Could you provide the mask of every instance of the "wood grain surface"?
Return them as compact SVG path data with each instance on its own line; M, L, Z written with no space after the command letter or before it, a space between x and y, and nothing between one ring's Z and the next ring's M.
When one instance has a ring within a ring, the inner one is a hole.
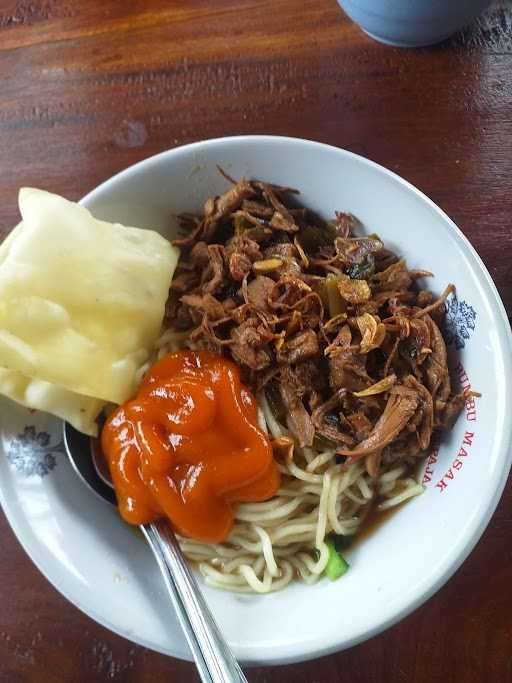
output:
M362 154L402 174L446 210L473 243L495 280L510 315L512 308L512 7L509 1L498 3L468 29L440 46L405 51L375 44L345 17L334 0L43 0L0 0L0 231L5 235L18 219L16 196L20 185L34 185L77 199L110 175L149 155L191 141L230 134L271 133L318 139ZM253 683L355 683L512 682L512 517L510 484L494 517L477 548L447 585L421 609L387 632L348 651L314 662L280 668L250 669L248 676ZM2 517L0 524L0 680L8 682L124 682L197 681L193 666L135 646L98 626L65 601L34 568Z

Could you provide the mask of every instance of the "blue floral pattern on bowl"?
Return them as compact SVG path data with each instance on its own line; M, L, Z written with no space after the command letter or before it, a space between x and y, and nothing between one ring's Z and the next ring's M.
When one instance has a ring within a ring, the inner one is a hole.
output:
M49 433L43 430L39 431L34 425L26 425L23 430L10 440L6 455L9 462L19 474L26 477L36 475L40 477L46 476L56 467L57 461L56 456L64 452L63 441L52 443L52 439Z
M452 294L446 301L446 315L444 321L444 334L445 340L448 345L454 345L457 350L464 348L476 326L477 313L473 307L463 300L459 301L456 294Z

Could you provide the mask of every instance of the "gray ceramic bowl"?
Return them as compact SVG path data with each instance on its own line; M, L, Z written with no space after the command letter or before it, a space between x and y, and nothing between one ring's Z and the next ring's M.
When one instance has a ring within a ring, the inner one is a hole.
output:
M440 42L467 25L491 4L491 0L338 0L339 4L349 17L374 39L387 44L403 47L418 47Z

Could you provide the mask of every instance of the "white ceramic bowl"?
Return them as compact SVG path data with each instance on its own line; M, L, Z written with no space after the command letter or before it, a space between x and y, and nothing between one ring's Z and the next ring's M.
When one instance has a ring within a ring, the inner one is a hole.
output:
M348 647L382 631L418 607L453 574L480 538L499 500L509 471L511 430L507 409L511 404L511 335L504 309L490 277L473 248L447 216L419 191L388 170L354 154L313 142L273 137L237 137L201 142L164 153L137 164L102 184L82 201L98 216L171 233L171 213L200 210L206 197L226 190L226 182L216 170L217 163L234 177L245 175L300 188L304 204L329 217L337 210L351 211L362 220L369 232L378 232L388 245L406 256L410 267L430 268L436 276L431 287L439 293L450 280L457 284L458 299L451 301L449 319L450 353L460 365L459 376L483 395L467 409L427 465L425 493L402 508L388 523L350 553L351 570L337 582L322 580L312 588L296 583L281 592L262 597L234 595L205 587L207 599L237 656L245 662L282 663L313 658ZM180 658L189 658L187 646L167 601L155 562L139 536L120 521L115 510L99 502L73 474L62 451L59 421L2 404L0 438L6 457L0 457L1 503L18 538L34 562L63 595L98 622L133 641Z

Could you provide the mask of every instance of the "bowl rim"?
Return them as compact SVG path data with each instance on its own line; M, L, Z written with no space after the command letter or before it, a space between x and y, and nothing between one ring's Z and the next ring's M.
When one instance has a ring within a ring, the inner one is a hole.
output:
M464 234L442 209L420 190L397 174L383 166L358 154L328 144L306 139L284 136L262 135L241 135L202 140L166 150L139 161L105 180L78 201L85 207L119 181L142 172L149 166L165 158L202 151L206 148L221 147L226 144L286 143L324 150L353 160L385 175L416 195L446 224L455 236L459 244L472 258L479 276L488 288L483 294L490 304L493 319L500 328L500 338L503 349L509 353L505 358L509 372L505 374L504 390L507 397L512 398L511 368L512 364L512 334L505 308L495 285L483 261ZM501 467L495 471L492 481L492 494L471 527L467 530L464 544L453 558L434 572L423 591L418 593L415 598L399 605L392 615L376 622L373 627L341 643L329 638L314 649L304 650L304 644L296 643L276 648L259 648L257 660L252 649L248 647L237 648L237 655L242 662L257 665L275 665L295 663L315 659L352 647L377 635L394 625L417 609L441 588L456 572L477 544L490 521L502 495L512 463L512 422L502 435L500 453ZM23 529L24 523L15 517L13 510L6 510L4 488L0 484L0 502L9 523L22 547L47 580L72 604L106 628L131 641L167 655L192 661L188 652L161 648L134 633L121 628L75 599L56 579L52 580L46 570L44 558Z

